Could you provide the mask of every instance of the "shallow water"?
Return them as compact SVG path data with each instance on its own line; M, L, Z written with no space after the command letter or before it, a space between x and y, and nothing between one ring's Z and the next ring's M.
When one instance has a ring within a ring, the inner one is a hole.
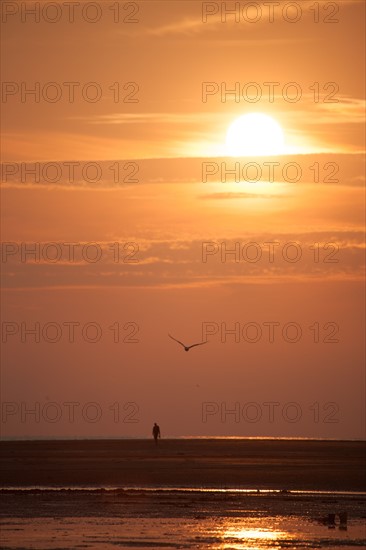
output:
M261 491L263 492L190 488L166 488L141 487L135 488L73 488L20 488L3 490L1 497L1 515L2 549L26 548L38 550L76 548L96 549L109 548L191 548L219 550L320 548L343 549L366 546L365 519L365 495L361 493L300 492ZM347 525L340 525L339 515L342 511L348 513ZM328 514L336 514L335 524L328 523Z
M316 548L349 549L357 547L365 547L365 526L361 520L351 520L346 531L336 527L331 529L300 517L232 518L205 518L201 519L177 518L128 518L128 520L107 518L66 518L13 519L2 524L2 548L29 548L42 550L46 549L79 548L97 549L106 548L133 548L137 549L156 548L208 548L214 550L270 549L275 548Z

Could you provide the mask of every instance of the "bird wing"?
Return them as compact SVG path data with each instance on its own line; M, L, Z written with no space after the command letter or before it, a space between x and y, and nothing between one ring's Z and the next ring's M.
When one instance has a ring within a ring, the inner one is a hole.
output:
M189 345L189 349L194 347L202 345L208 343L208 341L204 341L204 342L194 344L190 346Z
M180 341L175 338L169 334L168 335L169 337L181 345L185 348L186 347L185 344L184 344Z

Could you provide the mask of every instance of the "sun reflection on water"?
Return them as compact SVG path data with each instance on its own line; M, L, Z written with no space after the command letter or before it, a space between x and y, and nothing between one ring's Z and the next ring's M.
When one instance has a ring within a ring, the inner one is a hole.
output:
M244 529L246 528L235 531L228 531L224 537L243 539L259 539L266 540L264 539L276 540L280 536L286 535L284 532L259 529L253 530L255 529Z
M268 528L268 520L256 518L246 518L239 521L229 521L220 526L222 542L217 548L223 550L228 549L243 550L247 549L256 550L270 549L278 546L282 542L291 540L293 535L282 529L276 524Z

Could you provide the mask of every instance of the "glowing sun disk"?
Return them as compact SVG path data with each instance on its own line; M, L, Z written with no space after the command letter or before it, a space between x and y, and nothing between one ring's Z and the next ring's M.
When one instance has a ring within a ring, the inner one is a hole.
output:
M230 126L227 132L226 141L226 146L227 154L231 156L268 156L280 154L284 152L284 136L281 126L271 117L267 115L259 113L250 113L237 118Z

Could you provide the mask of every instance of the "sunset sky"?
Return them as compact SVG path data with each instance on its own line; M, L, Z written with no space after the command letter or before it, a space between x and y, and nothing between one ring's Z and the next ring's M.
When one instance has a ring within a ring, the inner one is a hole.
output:
M239 22L220 11L221 2L159 1L119 2L119 15L108 0L99 3L101 19L93 23L83 20L82 9L88 3L80 0L71 23L63 1L59 3L60 21L50 22L56 11L42 11L39 22L21 12L21 2L2 2L2 272L2 366L3 434L7 436L150 436L153 422L159 422L163 436L270 436L364 438L364 207L364 33L365 5L363 1L317 2L319 14L312 9L314 1L298 0L299 21L293 8L284 13L285 2L256 2L258 18L240 2ZM251 112L269 115L281 126L285 140L282 155L231 157L225 145L227 130L236 119ZM103 333L97 343L86 342L82 335L83 325L95 322ZM97 422L85 420L80 411L89 402L103 413ZM299 342L288 342L283 331L288 322L301 327ZM168 338L168 332L188 344L208 339L208 343L187 352ZM59 342L51 343L53 332L41 334L48 322L64 328ZM263 332L256 342L242 336L249 322ZM38 323L41 327L40 342L22 332ZM41 410L40 422L21 411L39 406ZM228 95L224 102L220 92L235 89L236 82L241 96ZM75 243L75 257L70 261L65 243ZM69 420L67 403L76 403L74 421ZM36 245L39 255L35 260L23 253ZM277 324L273 342L269 342L268 323ZM115 331L109 328L119 322L121 342L114 342ZM77 322L73 344L66 327ZM274 417L269 419L267 403L276 403ZM275 181L269 181L268 162L275 168ZM241 416L225 414L225 408L240 410ZM114 243L119 243L120 261L116 261ZM236 326L240 337L224 333ZM50 419L56 410L63 413L54 423ZM136 342L122 342L133 331ZM247 417L261 410L256 423ZM220 90L203 98L203 90ZM38 87L39 97L25 92ZM252 98L255 90L263 95L256 102ZM80 253L88 242L90 256ZM275 4L271 23L268 4ZM270 97L268 83L277 83ZM92 262L95 251L102 257ZM119 421L114 417L119 402ZM63 251L54 261L55 250ZM258 261L251 260L260 249Z

